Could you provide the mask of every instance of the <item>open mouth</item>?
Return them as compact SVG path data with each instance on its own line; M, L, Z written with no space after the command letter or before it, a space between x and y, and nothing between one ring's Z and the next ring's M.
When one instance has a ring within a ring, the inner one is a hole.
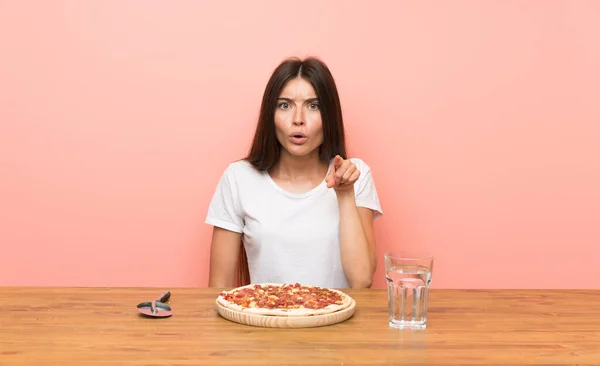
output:
M306 140L307 138L305 137L307 136L302 133L294 133L290 135L290 140L295 144L303 144Z

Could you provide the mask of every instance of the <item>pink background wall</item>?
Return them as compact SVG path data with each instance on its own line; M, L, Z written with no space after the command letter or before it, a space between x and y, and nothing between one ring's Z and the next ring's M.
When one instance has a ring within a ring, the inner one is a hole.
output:
M299 4L270 1L72 1L0 1L0 285L153 286L205 286L207 281L210 228L202 223L215 185L227 163L244 155L251 140L263 88L272 69L287 55L319 55L329 64L340 87L352 154L371 164L386 215L376 225L380 261L375 286L384 284L381 257L386 250L397 247L422 247L436 254L435 288L600 288L600 2L588 1L507 1L397 2L303 1Z

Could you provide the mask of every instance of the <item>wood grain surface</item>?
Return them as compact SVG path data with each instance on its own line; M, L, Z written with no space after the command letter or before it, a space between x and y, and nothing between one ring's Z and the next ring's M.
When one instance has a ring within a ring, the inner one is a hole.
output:
M143 318L137 312L137 303L154 299L166 289L136 288L0 288L3 306L0 316L0 365L310 365L455 365L459 364L550 365L600 365L600 291L552 290L431 290L428 329L421 331L403 331L388 328L386 290L346 290L356 301L356 313L345 322L325 327L292 329L251 327L225 320L216 313L215 302L220 289L171 289L172 318Z

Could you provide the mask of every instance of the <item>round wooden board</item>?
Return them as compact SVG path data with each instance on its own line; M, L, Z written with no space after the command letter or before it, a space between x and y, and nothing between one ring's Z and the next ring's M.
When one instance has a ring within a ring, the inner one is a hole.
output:
M337 312L329 314L310 316L270 316L249 314L226 308L216 302L217 312L224 318L234 322L247 325L260 327L283 328L298 328L317 327L330 325L342 322L350 318L354 314L356 304L353 298L351 304L347 308Z

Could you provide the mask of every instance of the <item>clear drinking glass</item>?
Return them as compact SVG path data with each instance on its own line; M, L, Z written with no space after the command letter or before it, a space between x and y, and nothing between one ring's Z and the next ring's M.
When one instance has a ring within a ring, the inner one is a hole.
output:
M384 257L388 292L389 326L393 328L419 330L426 329L429 291L432 276L433 262L433 257L427 253L415 252L399 252L386 253Z

